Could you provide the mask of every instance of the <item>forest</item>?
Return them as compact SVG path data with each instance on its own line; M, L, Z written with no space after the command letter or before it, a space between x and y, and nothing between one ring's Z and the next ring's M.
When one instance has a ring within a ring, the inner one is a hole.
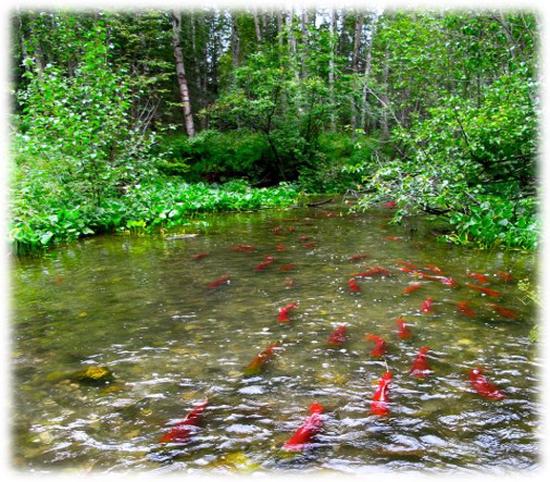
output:
M10 241L14 254L32 254L52 245L100 233L155 230L183 226L198 212L257 209L292 205L312 194L337 194L349 199L354 210L366 210L383 202L395 206L394 223L420 214L439 218L448 226L443 237L447 242L484 248L536 249L539 228L537 215L538 77L538 21L535 13L522 11L456 10L439 11L363 10L328 8L277 10L257 7L238 11L210 8L178 11L22 11L12 14L12 76Z

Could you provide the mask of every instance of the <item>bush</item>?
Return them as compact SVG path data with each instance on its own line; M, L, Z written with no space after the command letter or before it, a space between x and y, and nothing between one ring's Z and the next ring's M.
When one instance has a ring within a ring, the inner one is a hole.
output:
M267 208L283 208L297 202L298 192L292 185L284 184L270 188L251 188L244 180L235 180L222 185L210 185L203 183L191 184L181 181L159 177L131 187L123 196L104 198L99 206L83 206L52 198L47 202L32 209L20 211L12 217L10 229L10 239L14 252L18 254L26 254L57 243L99 232L109 232L119 230L143 230L161 227L172 227L186 224L193 213L238 210L253 210Z
M254 181L261 179L265 164L271 162L271 154L266 141L262 135L245 130L222 132L214 130L204 130L192 139L184 135L175 135L162 139L160 151L165 159L158 165L160 170L166 174L182 176L192 181L203 179L215 180L226 179L230 177L246 177Z
M536 218L535 172L537 130L537 115L533 99L535 85L522 70L501 77L486 89L483 101L478 106L469 100L452 97L443 100L440 107L430 109L428 118L415 122L410 129L396 128L392 133L393 144L404 157L385 162L377 166L373 161L364 168L370 175L364 179L367 192L359 204L365 208L377 202L390 199L396 201L399 208L395 217L395 222L407 215L422 211L446 215L457 231L449 239L461 243L475 243L486 248L494 245L532 249L536 248L539 225Z

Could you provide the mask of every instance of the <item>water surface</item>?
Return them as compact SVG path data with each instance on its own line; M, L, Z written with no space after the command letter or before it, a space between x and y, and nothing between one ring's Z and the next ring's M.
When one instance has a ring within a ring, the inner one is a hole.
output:
M156 236L106 236L91 238L51 252L42 258L17 260L12 267L12 367L13 415L12 460L17 469L47 472L65 470L181 472L278 471L310 472L321 469L347 473L414 470L437 472L527 470L537 466L539 448L536 433L540 412L537 350L527 337L537 317L533 306L522 303L516 280L534 277L534 256L513 252L486 252L452 246L436 241L431 225L419 220L405 226L389 226L390 211L381 210L362 215L346 215L334 207L326 209L298 209L208 216L207 232L186 240ZM279 449L305 419L312 401L320 402L327 408L324 427L314 446L303 455L288 457ZM159 443L159 438L196 403L208 396L210 402L201 427L186 444L169 446ZM407 297L401 291L414 278L398 269L397 260L405 259L420 267L435 264L460 284L455 289L434 281L421 281L422 288ZM88 385L52 378L53 374L97 365L110 367L116 380L108 385ZM468 371L477 365L487 368L487 376L505 392L507 398L497 402L483 399L469 388ZM390 417L370 415L370 399L386 366L393 372ZM283 347L260 376L243 377L243 369L259 351L278 340ZM503 293L497 301L465 287L467 271L486 273L491 280L488 286ZM409 368L421 345L428 345L432 374L423 380L410 376ZM388 268L392 275L360 280L361 293L351 293L346 283L353 273L378 265ZM327 348L325 343L332 329L340 323L348 324L348 341L342 349ZM388 353L382 360L370 356L372 344L364 340L365 333L377 333L388 342ZM409 340L398 339L394 320L401 315L405 318L415 336ZM295 301L300 303L285 326L277 322L277 308ZM518 312L515 320L503 318L486 304L493 301ZM456 311L457 300L468 300L478 315L471 319ZM227 273L231 283L209 290L206 284ZM433 313L421 313L420 304L428 295L434 299ZM252 254L230 250L237 242L256 246ZM269 254L276 260L262 272L254 269ZM513 281L507 284L494 275L498 270L512 273ZM369 256L354 263L348 258L356 253ZM295 263L295 269L285 273L280 266ZM193 254L208 253L202 260L193 260ZM282 242L285 252L275 249Z

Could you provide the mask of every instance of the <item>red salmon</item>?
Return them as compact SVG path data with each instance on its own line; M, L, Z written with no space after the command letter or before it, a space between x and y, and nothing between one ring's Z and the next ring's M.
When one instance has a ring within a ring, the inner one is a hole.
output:
M297 301L294 303L290 303L286 305L283 307L279 308L278 319L280 323L288 322L290 321L288 317L288 315L289 311L295 309L298 305Z
M276 249L279 253L280 252L286 251L286 246L284 244L280 243L276 245Z
M299 236L299 240L302 241L307 241L311 239L311 237L307 235L302 234L302 235Z
M439 280L441 283L447 286L452 287L456 287L457 285L457 283L453 278L449 277L440 277Z
M385 239L391 241L398 241L402 240L402 237L396 236L386 236Z
M484 294L491 297L500 297L501 293L495 290L493 290L489 288L482 287L474 284L468 283L466 283L466 286L472 289L479 291Z
M348 281L348 286L352 292L360 292L361 290L360 286L358 285L356 280L354 279L356 278L350 278Z
M282 226L277 226L272 229L273 234L277 235L281 235L282 233Z
M432 264L428 264L425 269L437 274L441 274L444 272L437 266Z
M466 316L471 318L476 316L476 312L472 309L467 301L459 301L458 300L457 305L458 310Z
M410 262L405 260L400 259L396 261L396 265L397 264L406 268L410 270L414 270L417 269L417 266Z
M371 356L378 357L382 356L385 354L386 348L386 344L384 340L380 337L377 335L371 334L367 334L364 338L368 341L372 341L376 344L371 352Z
M489 282L489 278L484 274L472 272L471 272L467 274L468 277L477 280L479 283L484 284L485 284Z
M306 248L311 249L315 247L316 247L316 242L313 241L309 242L303 243L303 247Z
M205 409L208 403L207 398L205 401L199 404L189 412L183 420L175 424L169 432L165 434L160 438L160 442L164 443L171 442L182 442L187 440L194 430L191 426L197 426L200 421L201 416Z
M384 206L386 208L395 208L397 205L396 201L391 200L386 202L385 201Z
M513 279L512 275L510 273L502 271L497 271L497 275L503 282L507 283L512 281Z
M192 256L192 259L195 260L200 260L208 256L209 254L205 252L201 253L198 253Z
M273 356L275 349L279 347L279 343L273 343L266 347L264 350L254 357L244 370L244 374L247 376L258 375L263 369L265 365Z
M352 276L357 277L363 278L364 277L371 277L379 275L380 276L390 276L391 272L387 269L379 266L376 266L371 268L366 271L353 274Z
M255 266L256 271L261 271L263 270L270 265L273 264L274 260L275 260L273 256L265 256L264 261Z
M403 317L399 317L396 321L396 323L398 327L398 334L399 338L404 339L409 339L412 335L411 331L410 330L406 324L404 319Z
M423 378L429 374L430 368L428 364L426 355L430 348L426 346L422 346L420 349L418 354L412 365L410 372L412 375L418 378Z
M422 302L421 306L421 310L423 313L427 313L432 311L433 298L429 297Z
M360 261L369 257L367 254L356 254L351 256L350 255L349 261L353 262Z
M510 319L517 319L517 312L514 310L500 306L500 305L493 303L489 303L488 305L496 312L502 316L502 317Z
M469 376L471 384L474 389L479 394L484 397L488 399L495 400L500 400L506 397L493 383L489 382L483 374L483 370L479 367L471 370Z
M422 284L418 282L412 282L414 283L409 283L409 285L403 289L403 294L410 294L417 290L421 288Z
M230 283L230 279L229 275L226 274L208 283L207 287L211 289L217 288L218 287L224 284L228 284Z
M238 244L231 247L231 250L237 252L252 252L256 250L255 246L247 244Z
M345 324L339 324L330 335L327 342L328 346L336 348L336 347L340 347L344 344L346 340L346 336L347 328Z
M389 398L389 385L392 379L392 372L385 372L380 380L377 388L373 396L371 403L371 413L375 415L381 416L388 415L390 411L388 406Z
M321 415L324 411L324 407L320 404L315 402L316 403L311 404L309 408L310 415L306 420L287 442L283 445L283 449L289 451L302 451L316 434L320 431L323 425L323 421Z

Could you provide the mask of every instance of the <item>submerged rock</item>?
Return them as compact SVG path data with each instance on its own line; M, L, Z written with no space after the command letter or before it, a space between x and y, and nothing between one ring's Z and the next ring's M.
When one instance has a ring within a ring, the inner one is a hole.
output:
M82 384L104 384L113 381L114 378L111 370L106 367L100 366L89 366L89 367L76 371L70 372L56 371L49 374L46 379L49 381L56 382L68 380Z
M224 468L233 471L243 473L256 471L260 468L259 464L254 462L243 452L233 452L222 456L208 465L209 468Z

